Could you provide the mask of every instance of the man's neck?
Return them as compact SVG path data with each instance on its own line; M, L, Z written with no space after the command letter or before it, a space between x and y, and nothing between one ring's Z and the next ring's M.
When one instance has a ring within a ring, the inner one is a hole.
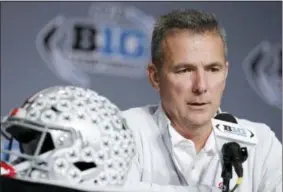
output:
M175 124L174 120L170 118L170 115L165 111L163 106L162 105L162 109L167 118L171 121L171 124L174 129L182 136L187 139L191 140L195 145L195 148L197 153L201 151L201 150L205 145L206 142L212 131L212 125L211 121L209 121L205 124L201 126L193 125L189 124L189 123L185 125L186 124L181 125L179 124Z
M211 133L212 129L212 127L211 123L208 123L200 127L190 126L186 126L185 128L177 125L172 124L172 125L177 132L185 138L190 140L193 142L194 142L196 150L197 153L201 151L201 150L204 146L208 138Z

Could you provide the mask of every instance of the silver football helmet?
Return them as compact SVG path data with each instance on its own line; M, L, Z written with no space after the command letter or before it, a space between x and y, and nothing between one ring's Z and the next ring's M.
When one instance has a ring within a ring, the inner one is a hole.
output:
M14 139L19 142L20 152L10 149L2 149L0 152L19 157L12 163L16 170L17 177L31 178L48 180L54 180L72 183L92 184L101 186L110 185L123 185L125 181L128 171L131 165L131 161L135 154L135 143L132 132L126 125L117 106L112 103L106 98L89 89L71 86L55 86L43 90L37 93L26 101L22 107L15 109L5 118L1 122L1 132L6 138L10 140Z

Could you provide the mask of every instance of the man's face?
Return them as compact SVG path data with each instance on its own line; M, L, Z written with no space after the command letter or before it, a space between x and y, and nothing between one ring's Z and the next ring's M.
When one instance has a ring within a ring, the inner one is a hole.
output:
M187 31L183 31L168 36L163 43L164 59L161 67L158 73L158 83L156 87L160 94L163 107L171 119L173 124L177 124L180 126L199 126L204 125L209 122L216 112L220 104L223 91L224 91L228 67L225 56L224 44L220 36L216 35L215 33L193 34Z

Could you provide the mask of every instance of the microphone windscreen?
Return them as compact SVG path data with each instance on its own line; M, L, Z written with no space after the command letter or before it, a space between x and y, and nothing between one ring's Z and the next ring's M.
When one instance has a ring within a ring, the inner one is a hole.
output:
M228 113L221 113L217 114L214 118L219 120L226 121L232 123L236 123L237 125L237 122L236 118L232 115Z

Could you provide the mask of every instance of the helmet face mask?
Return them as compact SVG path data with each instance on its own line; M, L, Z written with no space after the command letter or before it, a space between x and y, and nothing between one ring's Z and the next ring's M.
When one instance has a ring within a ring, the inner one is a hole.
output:
M122 185L126 178L132 159L135 154L135 144L131 130L126 125L117 107L104 97L91 90L71 86L61 87L57 86L46 89L40 92L24 103L22 107L11 113L1 124L1 132L7 139L19 141L21 152L16 152L12 149L2 149L1 153L5 153L11 156L17 156L18 162L14 163L17 170L17 177L23 177L25 178L64 181L71 183L84 183L96 185Z

